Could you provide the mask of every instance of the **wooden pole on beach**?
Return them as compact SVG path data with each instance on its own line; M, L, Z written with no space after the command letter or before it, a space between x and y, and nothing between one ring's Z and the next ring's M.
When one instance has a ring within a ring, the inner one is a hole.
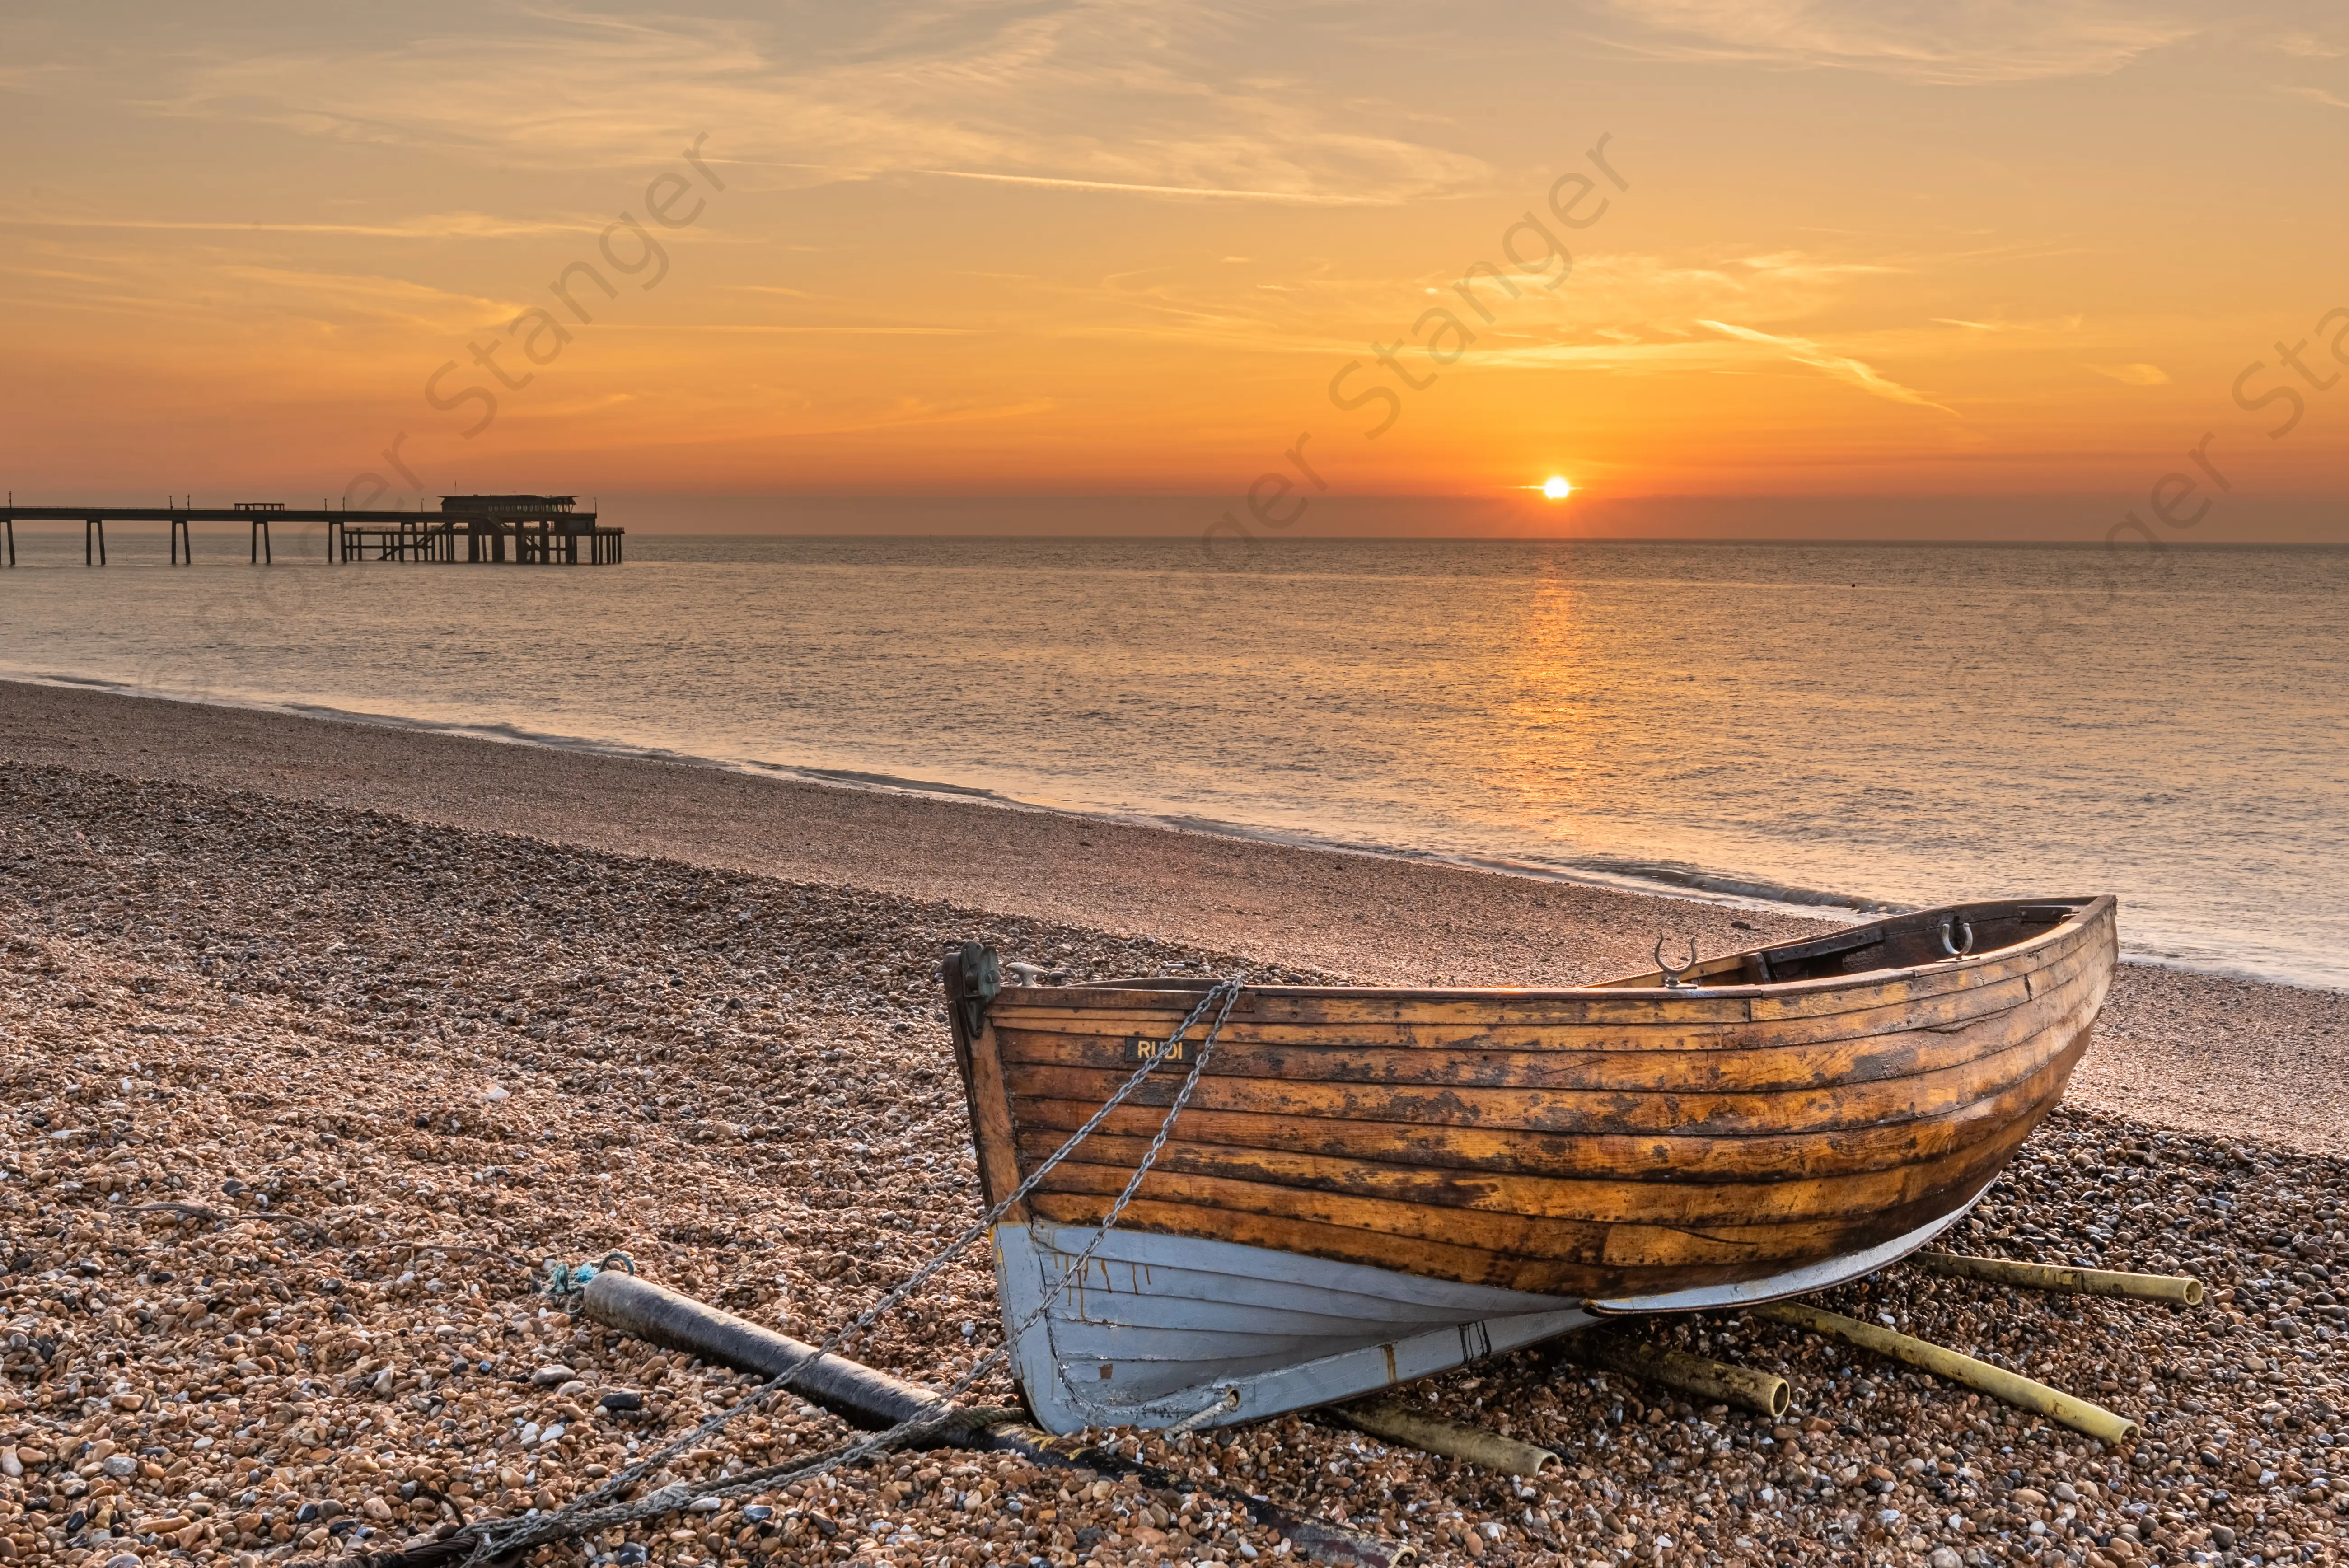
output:
M2138 1423L2107 1409L2006 1370L1913 1337L1797 1302L1777 1302L1749 1309L1753 1315L1837 1339L1907 1364L2050 1419L2113 1446L2137 1436Z
M658 1345L769 1378L791 1371L786 1387L859 1427L880 1430L948 1407L935 1393L838 1355L816 1356L814 1347L626 1272L608 1269L587 1282L582 1310L593 1321ZM1401 1568L1416 1561L1416 1551L1405 1542L1378 1539L1299 1516L1269 1501L1229 1487L1205 1487L1125 1458L1109 1447L1078 1448L1029 1426L1003 1422L961 1438L961 1447L1015 1455L1039 1466L1135 1477L1150 1490L1203 1490L1288 1538L1301 1556L1340 1568Z
M1444 1421L1413 1409L1400 1400L1380 1397L1340 1407L1334 1412L1340 1418L1371 1435L1444 1457L1463 1459L1505 1474L1532 1478L1560 1458L1555 1452L1479 1428Z
M1686 1393L1710 1402L1725 1403L1775 1420L1788 1409L1792 1393L1786 1379L1776 1375L1702 1358L1678 1349L1591 1331L1568 1341L1565 1354L1588 1365Z
M2205 1301L2202 1282L2189 1276L2170 1276L2034 1264L2010 1260L1920 1251L1906 1260L1910 1265L1936 1274L2062 1293L2077 1293L2164 1302L2185 1307L2199 1307Z

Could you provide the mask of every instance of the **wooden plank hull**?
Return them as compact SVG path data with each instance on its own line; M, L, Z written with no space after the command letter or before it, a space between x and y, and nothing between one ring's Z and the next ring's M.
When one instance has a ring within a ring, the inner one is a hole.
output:
M2086 1045L2117 955L2111 898L1967 905L1705 962L1675 988L1661 973L1572 990L1252 987L1235 1004L1193 1097L1107 1245L1158 1251L1114 1293L1090 1276L1017 1349L1032 1401L1044 1369L1082 1366L1095 1381L1053 1373L1059 1415L1157 1425L1194 1415L1200 1388L1226 1387L1232 1408L1340 1397L1373 1347L1409 1345L1423 1362L1472 1324L1507 1341L1538 1320L1558 1333L1600 1311L1671 1310L1832 1283L1839 1267L1917 1244L1959 1217L2056 1102ZM983 1180L991 1201L1012 1190L1097 1109L1198 1000L1204 982L1189 978L1006 990L954 1010ZM999 1270L1009 1328L1097 1228L1155 1134L1187 1069L1188 1059L1161 1068L1035 1189L999 1231ZM1397 1282L1445 1293L1442 1324L1392 1314ZM1214 1279L1283 1281L1278 1303L1207 1288Z

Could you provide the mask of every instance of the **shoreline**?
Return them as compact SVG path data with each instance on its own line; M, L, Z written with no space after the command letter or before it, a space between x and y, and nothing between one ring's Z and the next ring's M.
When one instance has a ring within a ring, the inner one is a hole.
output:
M679 767L708 769L749 777L849 790L936 798L1056 815L1073 820L1230 838L1320 853L1356 855L1592 887L1640 896L1815 918L1859 919L1903 911L1908 906L1817 889L1780 885L1680 864L1646 864L1623 857L1617 870L1588 866L1557 867L1498 857L1462 855L1232 822L1192 815L1161 815L1091 808L1059 801L1023 799L994 789L869 771L719 757L657 746L528 730L513 724L470 724L333 707L328 704L145 691L98 678L0 671L0 684L18 684L205 708L278 715ZM2141 954L2136 961L2191 969L2189 961ZM2205 966L2201 971L2261 981L2270 977Z
M991 788L864 771L721 758L655 746L524 730L511 724L466 724L293 701L150 692L97 678L0 671L0 689L21 686L218 711L259 714L683 769L693 769L774 783L935 801L1058 817L1077 824L1206 836L1319 855L1348 856L1597 889L1671 904L1711 905L1831 926L1856 922L1919 907L1812 888L1775 884L1675 863L1644 863L1624 857L1620 870L1591 866L1557 867L1504 857L1454 854L1200 817L1123 812L1011 796ZM2123 946L2122 963L2290 990L2349 996L2349 989L2322 986L2228 964Z
M1057 812L1048 807L804 779L248 707L133 697L86 687L0 680L0 762L127 779L151 779L352 810L808 885L861 888L990 916L1031 919L1375 983L1569 985L1648 969L1658 937L1721 952L1835 929L1816 916L1346 848L1314 846ZM2252 1137L2311 1153L2349 1153L2349 994L2134 961L2124 964L2068 1103L2181 1130Z

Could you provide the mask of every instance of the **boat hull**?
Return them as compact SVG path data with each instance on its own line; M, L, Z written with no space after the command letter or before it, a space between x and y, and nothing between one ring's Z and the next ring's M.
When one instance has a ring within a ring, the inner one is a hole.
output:
M1013 1345L1013 1368L1037 1423L1056 1435L1093 1427L1203 1428L1237 1424L1363 1396L1583 1329L1611 1315L1731 1307L1828 1288L1893 1262L1964 1217L1962 1210L1861 1253L1745 1284L1696 1288L1667 1297L1586 1302L1435 1281L1387 1270L1195 1238L1030 1223L999 1225L995 1233L998 1289L1008 1327L1030 1324ZM1056 1288L1099 1237L1082 1282Z
M1193 1096L1088 1277L1016 1347L1025 1387L1046 1426L1243 1419L1362 1392L1470 1359L1473 1345L1529 1343L1611 1312L1680 1310L1822 1288L1896 1258L1960 1217L2062 1095L2109 985L2116 951L2113 901L2108 898L1971 906L1708 962L1679 989L1652 975L1574 990L1250 987L1235 1004ZM1199 999L1201 981L1154 980L1077 987L1015 987L957 1011L957 1042L989 1201L1011 1192L1098 1109ZM1006 1327L1021 1322L1100 1224L1158 1130L1190 1061L1160 1069L1040 1182L997 1231ZM1933 961L1940 916L1985 940L1976 952Z

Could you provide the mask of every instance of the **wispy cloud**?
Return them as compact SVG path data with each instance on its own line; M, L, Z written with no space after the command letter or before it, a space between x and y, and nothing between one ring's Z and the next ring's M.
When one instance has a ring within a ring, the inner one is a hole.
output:
M2086 369L2127 386L2148 387L2170 384L2170 379L2161 368L2152 364L2140 362L2122 364L2087 364Z
M2349 109L2349 100L2324 89L2312 86L2293 85L2282 85L2276 89L2286 95L2302 98L2334 108Z
M1736 265L1758 274L1768 274L1786 280L1809 281L1860 275L1890 274L1909 270L1907 266L1884 261L1837 261L1799 251L1785 251L1740 258Z
M2144 6L2118 5L2109 0L1605 0L1609 12L1643 31L1618 38L1619 45L1656 58L1766 64L1783 67L1863 69L1951 85L2110 73L2153 50L2192 37L2198 26Z
M788 427L777 433L781 439L853 435L890 430L1021 419L1052 411L1059 407L1059 400L1048 397L999 404L989 403L967 406L941 406L924 399L902 398L885 410L848 421L814 427Z
M391 46L203 50L143 107L171 115L264 122L316 134L553 167L637 162L706 128L723 132L717 155L745 169L843 180L925 174L1158 198L1329 202L1392 202L1488 187L1492 172L1484 161L1386 129L1408 118L1296 83L1229 69L1236 18L1202 5L1142 11L1102 0L976 6L926 0L895 12L843 11L819 27L734 18L601 14L538 7L475 33L427 35Z
M335 235L383 238L489 238L555 234L596 233L610 220L540 222L497 218L477 213L431 215L384 224L297 223L260 222L9 216L0 218L8 227L72 230L115 230L235 234Z
M1982 321L1961 318L1939 317L1930 318L1934 325L1953 327L1978 333L1992 334L2019 333L2066 335L2078 332L2085 319L2076 313L2044 319Z
M2349 48L2304 32L2281 35L2268 41L2269 47L2280 52L2307 59L2328 60L2341 57Z
M28 234L7 275L40 289L40 315L18 329L56 327L82 313L132 314L174 322L173 341L216 333L231 337L291 327L310 344L445 336L510 318L516 309L493 297L369 271L250 259L251 252L224 246L153 246L129 235L64 236Z
M1140 183L949 170L924 170L912 172L947 178L1078 190L1268 202L1291 204L1365 204L1381 199L1366 195L1321 194L1271 191L1242 190Z
M1833 353L1806 338L1778 336L1716 320L1700 320L1699 325L1735 339L1764 346L1785 358L1812 367L1878 397L1955 414L1954 410L1887 378L1859 359Z
M486 321L508 319L519 306L495 298L451 290L402 277L285 265L219 265L214 275L223 285L251 285L251 296L265 300L268 313L343 330L392 329L413 333L452 334L472 330Z
M615 323L606 329L615 332L635 331L663 335L688 333L730 336L909 336L930 337L975 335L978 328L936 326L751 324L720 323L661 323L655 324Z

